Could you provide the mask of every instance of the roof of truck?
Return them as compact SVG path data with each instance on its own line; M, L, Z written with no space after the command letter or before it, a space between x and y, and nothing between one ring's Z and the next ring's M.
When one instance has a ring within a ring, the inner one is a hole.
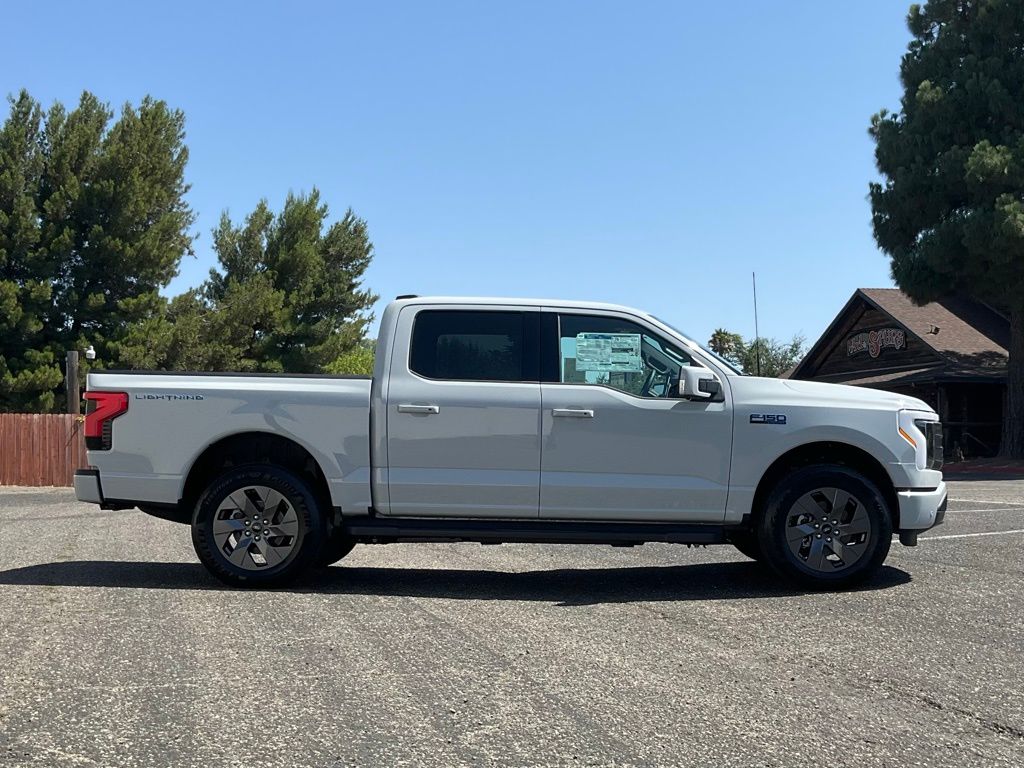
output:
M472 304L557 307L621 311L646 316L650 314L632 307L606 302L585 301L543 298L456 296L404 296L394 300L399 303L418 304L428 303L433 304Z

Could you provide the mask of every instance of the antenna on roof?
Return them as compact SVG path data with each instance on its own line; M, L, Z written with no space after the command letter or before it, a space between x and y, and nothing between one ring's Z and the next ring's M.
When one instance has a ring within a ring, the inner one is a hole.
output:
M753 298L755 326L755 339L754 344L755 348L756 374L759 378L761 374L760 357L760 339L758 327L757 295L756 292L756 272L752 272Z

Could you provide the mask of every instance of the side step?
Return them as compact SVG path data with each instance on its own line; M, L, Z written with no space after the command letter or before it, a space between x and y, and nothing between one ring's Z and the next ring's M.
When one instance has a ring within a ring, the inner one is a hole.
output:
M525 543L604 544L624 546L654 542L693 544L717 544L726 542L726 527L714 524L594 522L590 521L477 519L471 520L443 518L396 518L384 519L377 517L343 517L342 525L347 535L361 543L434 542Z

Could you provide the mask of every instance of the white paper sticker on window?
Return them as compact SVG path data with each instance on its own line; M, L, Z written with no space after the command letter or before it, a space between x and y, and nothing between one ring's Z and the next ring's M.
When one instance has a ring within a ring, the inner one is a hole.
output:
M641 334L611 333L579 333L576 338L576 363L575 367L577 371L628 372L640 372L644 370L641 355Z

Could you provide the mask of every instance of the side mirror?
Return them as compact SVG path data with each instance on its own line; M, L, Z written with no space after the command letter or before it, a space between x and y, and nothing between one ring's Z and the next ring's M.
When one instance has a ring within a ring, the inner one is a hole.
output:
M723 402L722 383L711 372L706 369L688 366L683 366L680 371L677 396L683 399L694 400L703 400L711 402Z

